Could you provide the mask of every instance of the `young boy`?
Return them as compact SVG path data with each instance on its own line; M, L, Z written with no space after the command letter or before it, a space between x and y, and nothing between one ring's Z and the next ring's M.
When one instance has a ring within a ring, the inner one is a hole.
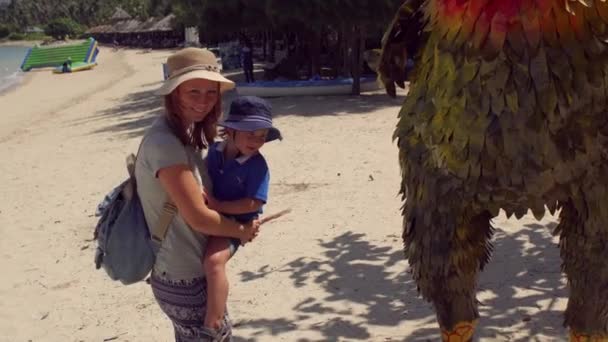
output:
M213 188L212 193L204 193L209 207L240 222L248 222L258 217L267 200L269 180L269 171L266 161L259 151L265 143L282 138L280 131L272 125L271 105L259 97L243 96L237 98L232 102L228 117L218 124L223 127L223 141L214 143L210 147L206 161ZM227 262L242 242L238 240L212 236L209 240L203 262L207 281L207 308L204 325L212 329L221 328L212 326L213 322L218 322L224 316L228 293L228 283L225 267Z

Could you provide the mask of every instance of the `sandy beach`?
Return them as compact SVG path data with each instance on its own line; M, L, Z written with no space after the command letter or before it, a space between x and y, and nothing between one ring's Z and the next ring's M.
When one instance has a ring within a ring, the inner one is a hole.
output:
M265 226L258 240L241 249L229 265L231 286L228 309L235 324L235 341L436 341L439 336L431 306L419 298L402 251L397 149L391 138L404 93L394 100L379 92L356 97L309 97L272 99L277 124L286 138L281 142L268 144L263 150L271 170L270 200L265 212L271 213L290 207L294 212ZM144 131L162 111L160 100L152 94L162 78L161 64L172 51L114 50L102 47L95 70L63 75L52 74L49 69L30 72L21 86L0 96L0 171L3 181L0 186L0 268L5 272L0 287L0 341L172 341L172 329L168 320L159 310L146 283L126 286L111 281L104 272L95 270L93 260L95 243L92 239L97 204L109 190L126 176L125 155L134 152ZM560 264L557 240L550 235L557 219L548 215L539 223L530 214L519 221L502 216L495 218L495 255L480 280L481 319L478 336L481 341L566 341L566 330L561 326L567 291Z
M0 40L0 46L19 46L30 47L38 44L42 44L44 42L41 40L10 40L6 39L4 40Z

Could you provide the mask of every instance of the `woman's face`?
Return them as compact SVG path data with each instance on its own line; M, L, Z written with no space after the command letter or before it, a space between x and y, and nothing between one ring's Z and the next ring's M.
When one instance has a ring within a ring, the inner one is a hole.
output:
M219 86L218 82L202 79L194 79L183 82L178 86L177 91L178 105L180 109L182 119L189 124L202 121L211 111L218 101L219 95Z

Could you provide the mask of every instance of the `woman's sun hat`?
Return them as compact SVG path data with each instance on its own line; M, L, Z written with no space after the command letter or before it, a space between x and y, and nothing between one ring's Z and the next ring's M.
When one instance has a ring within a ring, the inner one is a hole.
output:
M234 82L221 75L216 56L210 50L191 47L181 50L168 57L166 65L168 76L161 86L155 93L158 95L168 95L183 82L193 79L206 79L212 81L220 82L220 91L222 92L235 88Z
M282 140L282 136L279 130L273 126L272 121L271 105L262 98L254 96L240 96L233 100L231 104L229 113L225 119L219 123L220 126L240 131L252 132L261 129L269 129L266 139L266 143L277 139Z

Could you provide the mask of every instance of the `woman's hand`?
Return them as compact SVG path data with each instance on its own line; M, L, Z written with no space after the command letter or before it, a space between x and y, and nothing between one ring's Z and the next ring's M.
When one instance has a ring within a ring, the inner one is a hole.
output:
M242 246L249 242L256 238L259 233L260 227L260 221L256 219L244 224L241 225L242 229L242 235L240 238Z

